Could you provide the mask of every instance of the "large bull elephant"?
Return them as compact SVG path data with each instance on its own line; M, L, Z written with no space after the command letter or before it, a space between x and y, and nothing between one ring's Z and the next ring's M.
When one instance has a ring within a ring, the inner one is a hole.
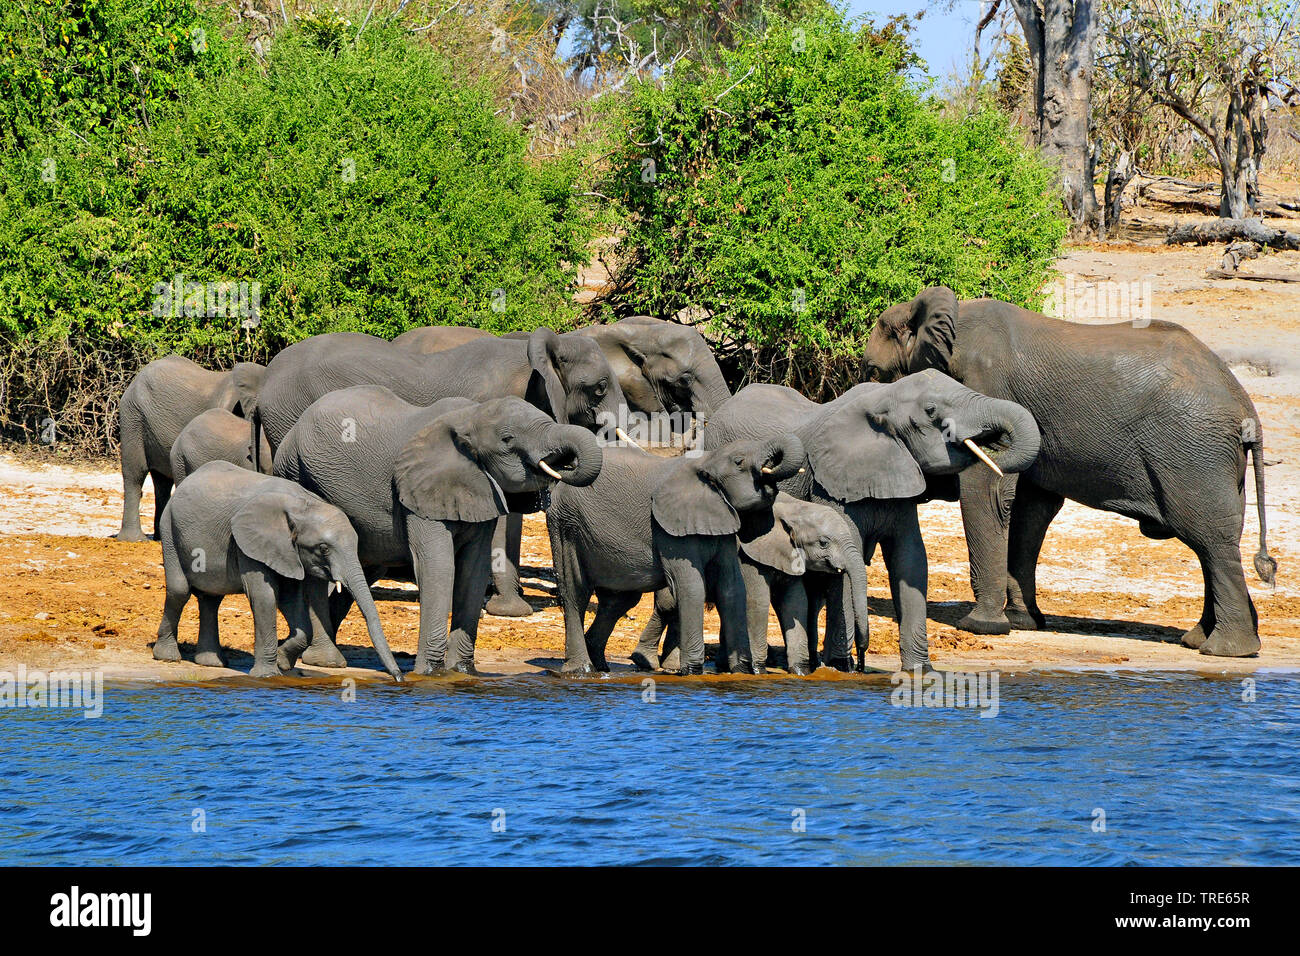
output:
M869 562L878 544L882 548L898 620L902 668L909 670L929 665L926 623L927 559L916 512L917 499L925 492L927 476L957 473L983 458L1007 474L1022 471L1034 461L1040 436L1031 414L1015 403L979 395L939 372L928 371L889 385L862 384L823 406L812 402L790 388L760 384L745 387L717 411L704 432L704 447L714 448L739 438L764 438L790 431L799 437L808 455L808 469L783 481L780 488L795 497L829 505L848 517L861 555ZM868 635L865 600L860 608L843 599L839 613L854 607L858 668L864 669ZM846 645L827 648L828 665L842 669L851 668ZM840 644L835 628L828 628L828 640Z
M509 395L525 399L561 423L579 425L595 431L605 420L619 417L624 400L619 384L600 348L587 337L543 328L523 337L486 337L443 352L421 355L374 336L351 333L337 333L312 337L282 350L268 365L253 417L255 431L264 430L273 451L304 410L318 398L333 390L364 384L385 385L411 405L428 406L445 397L464 397L478 402ZM521 592L518 569L521 516L513 512L498 530L492 575L493 597L487 606L490 614L521 617L533 612Z
M170 450L187 424L205 410L218 409L245 415L244 401L256 393L265 369L256 363L238 363L229 371L211 371L180 355L170 355L150 363L138 372L126 388L119 405L119 435L124 497L121 527L116 537L124 541L144 541L140 522L140 501L145 475L152 477L155 496L155 537L173 485Z
M293 480L345 512L358 533L360 562L372 580L382 573L412 577L419 589L421 631L414 672L425 675L447 668L472 672L478 623L489 575L491 542L496 519L559 482L576 485L590 484L601 470L602 450L593 432L576 425L559 424L528 403L512 396L479 403L457 398L441 400L430 407L413 406L382 386L360 386L330 392L310 406L282 439L275 458L275 474ZM347 608L346 601L312 623L332 637Z
M1254 567L1267 584L1274 580L1276 564L1266 550L1262 430L1251 400L1224 362L1182 327L1172 323L1085 325L1057 320L993 299L958 302L951 289L936 287L881 314L864 353L868 375L883 382L926 368L942 370L980 393L1018 402L1033 413L1042 431L1042 449L1035 464L1022 475L1002 478L975 470L960 475L960 494L976 607L957 626L976 633L1005 633L1011 628L1042 628L1045 620L1036 600L1036 564L1046 531L1066 499L1136 519L1143 534L1156 539L1176 537L1190 547L1201 563L1205 592L1202 616L1181 638L1184 644L1215 656L1250 656L1259 650L1257 615L1245 583L1239 548L1245 509L1244 486L1248 450L1253 458L1260 536Z

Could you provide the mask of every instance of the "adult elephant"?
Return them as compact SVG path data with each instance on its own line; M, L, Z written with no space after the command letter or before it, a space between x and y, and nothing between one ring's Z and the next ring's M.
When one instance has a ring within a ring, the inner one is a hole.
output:
M562 424L573 424L596 430L603 421L617 419L624 401L619 384L600 348L587 337L543 328L519 339L488 337L434 354L420 355L373 336L354 333L333 333L305 339L279 352L269 364L253 415L254 441L258 430L264 430L273 451L309 404L333 390L364 384L385 385L410 405L428 406L445 397L464 397L478 402L509 395L525 399ZM522 617L533 612L521 592L518 568L522 516L514 512L498 528L492 572L493 599L488 604L489 614Z
M559 482L575 485L591 484L600 471L603 453L594 434L581 426L558 423L522 399L512 396L479 403L453 397L424 408L407 403L387 387L360 386L333 391L311 405L284 437L275 455L275 471L344 511L357 531L359 559L371 581L382 574L412 577L419 588L420 636L414 672L425 675L447 668L472 672L478 622L488 581L491 542L496 519ZM348 604L334 606L329 621L314 620L332 636Z
M1274 581L1276 564L1267 551L1261 426L1252 402L1224 362L1181 326L1171 323L1086 325L1059 321L991 298L959 302L949 288L935 287L881 314L864 353L868 375L885 382L922 368L941 369L981 393L1018 402L1032 412L1042 431L1042 450L1035 464L1021 476L1001 479L976 471L960 475L960 495L976 606L957 626L976 633L1006 633L1010 627L1033 629L1045 626L1035 593L1036 564L1048 526L1067 499L1136 519L1143 534L1156 539L1176 537L1191 548L1201 564L1205 591L1201 619L1182 636L1182 643L1214 656L1251 656L1259 650L1257 615L1246 586L1239 549L1245 509L1244 486L1248 450L1253 457L1260 536L1254 567L1266 584Z
M580 329L577 333L596 340L617 378L629 408L645 415L667 412L680 416L691 413L704 420L731 395L720 369L704 338L692 327L647 316L632 316L607 324L597 324ZM409 330L393 340L393 345L416 354L431 354L446 351L471 341L491 337L491 333L475 328L448 326L428 326ZM518 332L504 338L518 337Z
M126 389L119 404L119 438L124 497L121 527L116 537L123 541L145 541L140 522L140 501L145 475L152 477L155 497L155 536L173 485L170 451L177 438L190 421L211 408L243 415L245 400L257 391L266 368L256 363L238 363L229 371L211 371L180 355L173 354L149 363L136 374Z
M783 481L780 488L795 497L828 505L845 514L854 532L859 552L869 563L878 544L883 552L899 626L901 664L907 670L929 665L926 625L927 558L916 514L917 499L926 491L926 477L957 473L983 458L1007 474L1027 469L1038 453L1039 433L1031 414L1015 403L980 395L939 372L926 371L891 384L861 384L822 406L786 387L760 384L746 386L718 410L704 432L704 448L713 448L740 438L764 438L790 431L799 437L808 455L808 469ZM864 670L868 636L865 596L855 601L851 592L838 603L856 613L857 667ZM828 664L843 670L852 667L835 627L828 627Z

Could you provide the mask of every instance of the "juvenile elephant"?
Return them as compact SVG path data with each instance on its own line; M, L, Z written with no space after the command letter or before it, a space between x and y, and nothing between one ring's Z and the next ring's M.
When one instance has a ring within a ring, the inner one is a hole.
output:
M770 510L744 514L738 537L742 575L745 585L751 662L755 673L765 673L768 656L768 606L776 611L786 647L786 670L805 676L818 667L818 619L823 606L841 610L828 613L828 629L839 629L839 646L847 647L853 636L855 607L865 607L867 596L864 562L853 533L842 514L829 507L799 500L781 491ZM656 592L654 612L631 659L640 669L653 670L659 667L658 641L666 625L670 631L663 650L664 666L672 670L672 652L678 643L673 599L666 589Z
M445 397L464 397L478 402L511 395L526 400L562 424L576 424L596 431L602 415L616 419L624 400L618 382L599 347L588 338L571 333L560 335L544 327L524 337L486 337L446 351L422 356L370 335L337 333L312 337L282 350L269 364L253 417L255 430L264 429L273 452L297 419L313 401L331 391L361 384L384 385L409 404L426 407ZM488 613L504 616L524 616L532 611L523 597L518 577L519 539L523 519L515 513L497 528L498 559L493 566L493 597Z
M1245 512L1244 485L1248 450L1253 458L1260 537L1254 567L1263 581L1273 583L1277 564L1267 552L1262 432L1253 403L1225 363L1182 327L1172 323L1085 325L1056 320L997 300L957 301L951 289L936 287L882 313L868 341L865 357L868 375L885 382L924 368L941 369L980 393L1018 402L1034 415L1043 434L1038 460L1023 475L1000 478L977 469L960 474L960 495L976 607L957 626L976 633L1005 633L1011 628L1042 628L1045 620L1036 600L1036 565L1046 531L1066 499L1136 519L1143 534L1154 539L1178 537L1198 556L1206 593L1200 620L1182 636L1182 643L1215 656L1251 656L1259 650L1257 615L1245 583L1239 547Z
M311 405L283 438L275 458L275 474L294 480L343 510L358 531L360 560L373 580L378 574L412 576L420 591L420 637L414 672L427 675L446 668L472 673L477 629L490 569L490 549L496 520L511 510L536 510L539 494L544 497L555 481L576 485L590 484L601 470L602 450L594 434L578 425L562 425L521 399L512 396L479 403L463 399L445 399L428 408L409 405L386 387L358 386L329 393ZM324 624L330 636L341 619L338 610Z
M917 498L925 492L927 476L957 473L982 458L1007 473L1021 472L1033 462L1039 446L1039 432L1030 413L1015 403L978 394L939 372L927 371L888 385L864 384L821 406L789 388L759 384L743 388L714 415L704 432L704 446L711 449L741 438L759 439L789 432L797 434L808 454L809 469L782 482L781 488L795 497L828 505L849 517L861 555L870 562L878 544L882 549L898 618L902 667L907 670L929 666L926 620L927 560L916 512ZM864 670L868 636L866 607L854 605L857 667ZM836 645L827 652L829 666L850 669L849 652L833 630L827 635Z
M745 589L737 554L736 536L743 513L769 509L776 496L776 483L798 471L805 456L795 437L782 434L769 440L736 442L699 456L661 457L633 448L606 448L602 474L587 488L556 487L546 514L559 596L565 619L565 672L580 673L608 669L604 650L614 625L646 592L669 588L677 607L681 641L681 673L702 674L704 658L703 617L705 600L715 601L721 619L722 659L731 671L751 671L745 612ZM592 593L599 599L596 617L584 634L584 615Z
M182 611L192 594L198 597L200 619L196 664L223 667L218 630L218 610L223 596L240 592L247 594L253 614L255 634L253 677L268 677L290 669L312 640L309 607L320 613L326 602L328 582L336 579L349 589L362 610L372 642L386 671L400 682L400 670L387 643L357 554L357 535L343 513L290 481L259 474L222 460L203 465L177 488L159 522L167 596L154 650L156 660L180 661L177 631ZM290 625L290 639L277 648L277 607Z
M247 396L256 394L265 367L254 363L238 363L231 371L211 371L182 356L172 355L150 362L131 380L119 404L119 437L124 496L122 523L116 539L126 541L146 540L140 525L139 505L145 475L152 476L155 496L155 534L173 484L170 451L185 426L203 411L216 408L242 415Z
M254 471L254 458L250 445L249 425L245 419L223 409L210 409L193 418L182 430L172 447L170 455L171 471L174 484L179 485L187 476L209 461L226 461ZM272 458L270 450L263 435L261 452L258 458L261 473L272 474Z

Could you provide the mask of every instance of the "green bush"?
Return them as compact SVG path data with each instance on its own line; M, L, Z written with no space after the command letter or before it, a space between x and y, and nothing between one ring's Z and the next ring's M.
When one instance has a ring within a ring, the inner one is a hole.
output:
M830 17L774 27L722 55L723 69L694 68L676 73L662 89L645 82L610 112L612 161L603 192L618 202L627 220L617 251L622 255L615 309L669 316L689 307L710 316L710 337L738 345L744 367L795 378L794 366L856 354L880 310L933 284L948 284L963 296L989 295L1027 305L1035 304L1066 227L1048 170L1016 141L1005 120L991 112L949 121L906 76L910 53L896 40Z

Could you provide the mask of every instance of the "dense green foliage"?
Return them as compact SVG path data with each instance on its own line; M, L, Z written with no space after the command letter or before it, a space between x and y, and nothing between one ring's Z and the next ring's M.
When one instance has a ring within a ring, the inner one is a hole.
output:
M769 29L722 53L723 70L676 73L663 89L644 83L614 110L612 167L604 191L620 202L628 218L620 246L628 261L619 277L623 308L666 316L688 307L710 314L713 334L762 351L828 355L856 353L878 312L931 284L947 284L964 296L987 294L1018 303L1035 303L1065 228L1047 169L1017 142L1002 117L986 112L961 120L946 120L906 77L907 50L890 38L827 18Z

